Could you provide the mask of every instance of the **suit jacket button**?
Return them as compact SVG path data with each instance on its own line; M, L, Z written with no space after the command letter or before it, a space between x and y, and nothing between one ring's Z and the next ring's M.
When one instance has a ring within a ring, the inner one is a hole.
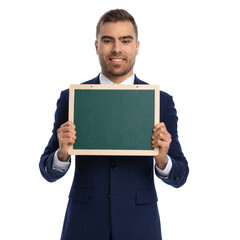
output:
M175 181L179 181L179 178L178 177L174 177L174 179Z
M115 162L113 165L112 163L112 167L115 171L117 168L117 164Z

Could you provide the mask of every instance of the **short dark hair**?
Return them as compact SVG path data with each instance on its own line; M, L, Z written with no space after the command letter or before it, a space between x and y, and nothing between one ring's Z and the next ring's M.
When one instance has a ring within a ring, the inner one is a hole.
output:
M127 12L126 10L122 9L114 9L116 10L111 10L107 12L99 19L96 29L96 38L97 38L101 28L104 23L109 22L125 21L129 21L133 24L136 36L136 39L138 39L138 30L137 25L135 21L135 20L132 15Z

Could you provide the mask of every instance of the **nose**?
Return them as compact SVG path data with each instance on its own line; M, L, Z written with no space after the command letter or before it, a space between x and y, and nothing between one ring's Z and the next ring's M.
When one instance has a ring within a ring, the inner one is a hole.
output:
M121 43L119 41L115 41L113 47L112 52L115 53L121 53L122 52Z

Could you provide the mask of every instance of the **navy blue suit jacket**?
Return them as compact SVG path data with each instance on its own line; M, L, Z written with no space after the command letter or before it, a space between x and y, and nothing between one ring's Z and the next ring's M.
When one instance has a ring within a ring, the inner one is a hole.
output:
M114 156L76 156L75 173L71 189L63 227L61 240L108 240L111 234L113 240L161 240L161 233L160 222L157 204L158 200L154 183L154 174L153 157L145 156L140 157ZM177 116L172 97L166 93L161 91L160 94L160 122L164 122L168 130L172 136L172 140L168 154L171 158L173 164L170 176L166 179L161 179L166 183L177 188L183 185L187 178L189 170L187 161L184 156L178 139L177 126ZM68 105L69 91L66 90L62 92L57 104L54 126L51 138L40 160L40 170L43 177L48 181L53 182L64 176L66 172L58 172L52 168L53 157L59 146L57 135L57 129L68 120ZM87 84L99 84L99 77L84 83ZM147 84L136 77L135 76L134 84Z

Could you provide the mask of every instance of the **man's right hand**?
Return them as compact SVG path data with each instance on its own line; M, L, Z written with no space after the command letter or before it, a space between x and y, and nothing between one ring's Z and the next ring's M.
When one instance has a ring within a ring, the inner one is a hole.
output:
M73 145L75 141L76 137L75 125L71 122L69 121L59 126L61 127L57 130L57 134L59 142L59 149L57 155L59 160L65 162L69 159L70 155L68 154L68 150L69 146Z

